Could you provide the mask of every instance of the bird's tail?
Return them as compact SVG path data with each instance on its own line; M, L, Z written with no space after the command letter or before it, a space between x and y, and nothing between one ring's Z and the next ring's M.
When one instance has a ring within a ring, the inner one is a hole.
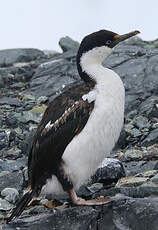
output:
M11 220L12 220L19 216L23 211L27 205L31 200L34 194L33 191L29 191L23 195L21 199L17 202L16 206L13 210L10 216L5 219L8 224Z

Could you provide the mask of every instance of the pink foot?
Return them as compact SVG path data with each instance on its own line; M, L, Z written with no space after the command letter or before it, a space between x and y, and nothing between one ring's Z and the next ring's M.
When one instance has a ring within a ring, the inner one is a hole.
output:
M102 199L102 197L98 199L94 200L96 199L92 200L86 200L78 198L75 191L73 190L75 189L71 189L69 192L70 197L72 201L73 205L82 206L82 205L86 206L87 205L91 206L92 205L101 205L106 204L112 201L110 198L105 198L103 197Z

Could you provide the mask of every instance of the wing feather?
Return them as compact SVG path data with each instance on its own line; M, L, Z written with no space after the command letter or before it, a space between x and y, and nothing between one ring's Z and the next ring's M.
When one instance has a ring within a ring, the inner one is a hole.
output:
M34 136L32 148L30 153L28 163L29 179L32 189L36 186L44 184L47 178L51 177L52 174L55 174L56 168L58 164L61 160L62 156L67 145L68 145L75 135L78 135L82 130L86 124L93 109L94 105L94 101L90 102L87 100L83 100L82 96L90 90L88 86L81 86L76 88L73 88L57 97L48 107L45 112L37 130Z

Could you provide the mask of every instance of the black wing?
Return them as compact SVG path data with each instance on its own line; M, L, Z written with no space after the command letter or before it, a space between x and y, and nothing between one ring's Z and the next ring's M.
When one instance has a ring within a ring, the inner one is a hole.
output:
M79 85L81 86L74 87L63 93L54 100L48 107L45 112L37 130L34 136L32 147L29 157L28 163L29 179L32 189L36 188L40 190L42 185L44 185L47 178L51 177L52 174L55 174L57 167L61 160L64 151L66 147L73 138L76 135L82 130L87 122L91 112L94 106L94 102L89 103L87 100L85 102L82 98L82 96L90 91L90 85Z

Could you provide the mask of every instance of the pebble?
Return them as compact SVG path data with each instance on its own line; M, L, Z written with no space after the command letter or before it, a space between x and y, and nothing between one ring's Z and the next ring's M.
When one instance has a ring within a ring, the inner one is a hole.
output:
M152 170L148 171L134 175L137 177L146 177L150 178L155 176L158 172L158 170Z
M0 197L0 210L4 211L8 211L11 210L14 206L6 200L5 199L1 199Z
M158 184L158 174L157 174L150 179L152 182L153 182Z
M135 177L132 176L128 177L122 178L117 182L116 187L120 188L118 187L136 187L141 185L146 182L147 182L148 178L140 177Z
M35 97L33 95L29 94L24 94L23 97L23 101L26 101L29 102L27 101L31 102L35 102Z
M25 88L25 84L21 82L17 82L19 83L15 83L10 86L12 89L20 89L18 90Z
M41 97L37 98L37 104L42 104L47 102L48 101L48 97L46 96L39 96Z
M133 149L131 149L127 150L124 154L124 157L128 160L137 160L142 158L143 156L143 155L142 151Z
M87 186L87 189L92 193L94 193L100 191L103 187L103 183L95 183L90 186Z
M8 157L9 155L9 157L13 156L16 157L20 156L22 151L15 146L13 147L7 151L6 152L6 157Z
M140 129L149 128L150 126L150 124L147 118L142 116L136 116L133 122L133 123L136 127L136 128Z
M18 193L17 189L13 188L6 188L1 191L1 196L6 200L11 203L15 204L19 197L19 191Z

